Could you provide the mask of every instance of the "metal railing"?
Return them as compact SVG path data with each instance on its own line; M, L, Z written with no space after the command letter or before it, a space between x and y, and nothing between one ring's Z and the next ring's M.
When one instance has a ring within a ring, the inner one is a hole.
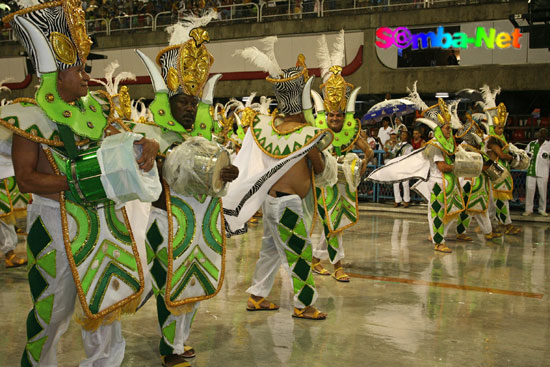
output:
M356 14L356 12L364 12L368 13L382 11L421 8L426 8L434 6L455 6L475 4L507 2L509 0L300 0L269 0L258 5L254 3L225 5L217 7L220 17L215 23L250 22L259 22L284 19L300 19L310 17L322 17L339 13L348 14ZM89 34L104 34L109 35L113 32L149 29L154 31L160 28L164 28L175 23L190 11L184 10L176 13L168 11L158 13L154 15L149 13L134 15L120 16L108 19L102 18L86 20L86 25ZM0 33L0 44L16 40L12 29L2 29Z
M0 30L0 43L3 43L13 41L15 40L13 29L9 28L8 29L4 29Z
M154 24L154 18L152 14L144 13L146 14L129 15L125 16L121 16L115 17L110 19L108 24L109 34L113 32L122 31L132 30L149 29L153 30L156 28Z
M109 23L108 19L102 18L97 18L99 19L94 19L86 20L86 25L87 33L90 34L100 34L105 33L103 34L109 35L110 33Z
M220 14L220 18L214 22L221 22L244 21L252 21L261 22L261 9L257 4L253 3L249 3L245 4L238 4L226 5L217 7L218 13Z

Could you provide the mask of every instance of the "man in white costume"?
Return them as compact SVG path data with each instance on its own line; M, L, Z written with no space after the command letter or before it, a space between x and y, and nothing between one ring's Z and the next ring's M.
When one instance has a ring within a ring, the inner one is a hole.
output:
M11 25L34 62L40 81L35 100L28 99L1 107L0 112L0 125L13 132L12 157L17 183L22 192L33 193L33 203L28 206L28 233L27 244L29 260L28 276L33 303L33 308L27 317L27 343L20 363L22 367L35 366L57 367L57 344L69 325L77 297L82 310L78 320L82 325L82 335L87 358L80 363L80 367L119 367L124 357L125 342L122 336L119 318L122 312L135 312L144 286L144 277L137 246L137 231L132 231L130 224L132 213L124 208L116 209L113 201L105 201L97 207L86 200L91 192L106 195L101 184L81 189L80 177L75 179L67 167L76 167L84 153L92 155L106 136L118 133L120 127L104 114L103 107L113 109L102 97L88 92L89 75L83 69L92 43L85 31L84 13L79 0L41 3L23 9L2 19ZM135 142L143 147L141 157L137 162L142 171L149 172L155 165L154 159L158 149L158 143L148 138ZM9 365L17 365L12 360Z
M531 155L531 159L529 167L527 171L526 190L526 200L524 216L532 215L533 211L533 205L535 193L537 189L539 194L538 213L543 216L549 216L546 212L547 187L550 168L550 142L547 129L543 128L537 132L538 139L530 142L525 149Z

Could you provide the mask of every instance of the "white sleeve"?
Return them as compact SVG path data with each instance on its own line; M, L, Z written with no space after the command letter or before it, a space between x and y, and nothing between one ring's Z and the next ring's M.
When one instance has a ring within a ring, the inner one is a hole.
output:
M443 154L439 149L435 149L435 151L433 155L433 160L434 162L445 161Z

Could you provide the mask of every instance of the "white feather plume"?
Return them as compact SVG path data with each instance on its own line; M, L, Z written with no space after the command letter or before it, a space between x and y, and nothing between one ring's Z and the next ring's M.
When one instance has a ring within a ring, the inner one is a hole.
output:
M490 87L486 84L484 86L479 89L482 95L483 101L476 102L478 106L479 105L485 109L493 108L496 107L496 96L501 92L501 88L499 86L498 88L491 91Z
M329 68L336 65L340 66L344 66L345 58L345 31L342 29L339 33L333 45L333 49L332 53L330 52L325 35L321 35L318 39L318 46L316 54L321 71L321 75L324 82L329 76Z
M29 7L38 5L40 4L39 0L15 0L15 1L21 9L24 9Z
M144 120L147 121L153 121L153 117L151 113L147 108L144 102L143 103L143 98L139 98L141 99L131 101L131 120L136 121Z
M339 33L334 44L333 45L333 50L332 57L331 55L333 65L344 66L345 58L345 32L343 28Z
M419 110L423 111L428 109L429 107L422 99L419 94L417 90L417 81L415 81L413 85L412 90L407 87L407 91L409 94L406 98L415 104Z
M456 130L460 129L464 126L463 125L458 115L458 108L460 100L461 99L456 99L447 103L447 106L451 115L451 124L452 128Z
M217 11L213 9L209 9L203 16L198 16L191 14L185 17L175 24L166 28L166 32L170 35L169 46L182 44L186 42L190 39L189 33L194 29L199 27L203 27L207 25L214 19L218 19L219 15Z
M275 44L278 40L279 39L275 36L271 36L263 39L261 41L263 45L263 50L264 52L269 58L272 61L274 69L281 70L277 75L281 75L282 71L277 61L275 53Z
M321 71L321 76L323 79L325 82L329 75L329 70L331 66L333 66L332 60L325 35L323 34L318 39L318 46L316 54L317 58Z
M109 95L113 96L118 94L118 88L121 81L126 80L136 80L135 74L128 72L122 72L118 74L113 78L115 70L119 68L119 64L117 60L113 61L105 69L105 82L101 80L97 79L90 79L104 86Z
M270 76L276 78L283 74L282 70L277 63L272 60L264 53L255 47L250 47L240 50L236 50L233 56L238 55L242 57L250 62L264 71L269 73Z
M245 104L245 107L251 107L252 105L252 103L257 93L256 92L252 92L249 96Z
M271 98L267 98L266 96L261 96L260 99L260 108L259 112L262 114L270 114L270 107L272 100Z

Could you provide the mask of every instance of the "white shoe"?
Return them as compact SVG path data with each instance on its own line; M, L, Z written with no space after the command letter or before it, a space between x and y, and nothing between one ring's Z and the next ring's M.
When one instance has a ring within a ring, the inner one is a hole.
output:
M548 213L541 211L537 212L542 216L547 217L548 215Z
M523 211L522 216L526 216L524 217L529 216L533 213L531 212L524 212Z

